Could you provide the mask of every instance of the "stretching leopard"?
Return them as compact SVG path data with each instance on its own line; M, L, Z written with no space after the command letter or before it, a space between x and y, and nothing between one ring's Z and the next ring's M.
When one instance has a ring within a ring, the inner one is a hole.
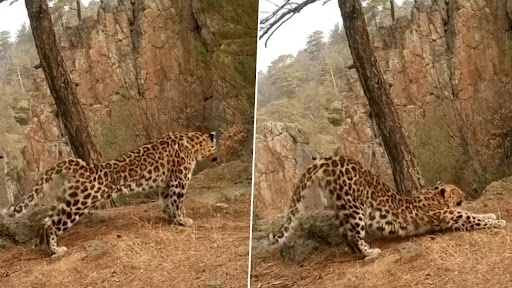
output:
M186 132L182 133L170 133L158 139L120 156L115 160L94 164L89 164L79 159L70 159L62 160L45 172L30 194L25 196L23 203L5 208L2 214L9 217L16 217L22 215L30 207L36 204L43 195L43 189L54 176L63 174L65 181L62 190L57 198L57 204L53 206L50 213L43 222L43 230L41 235L40 244L45 244L50 254L59 254L68 250L63 246L58 246L57 236L61 234L72 226L83 215L93 208L101 201L112 199L116 195L136 192L159 191L164 215L176 225L191 226L194 222L183 215L182 208L183 199L196 162L205 158L210 158L213 162L217 161L215 132L205 134L197 132Z
M424 189L410 197L401 196L369 170L364 168L361 163L353 159L342 156L320 158L312 163L301 177L294 190L286 220L276 235L269 234L268 244L275 247L281 245L287 241L297 224L297 215L304 211L303 202L305 189L312 185L320 188L325 207L334 211L341 234L353 252L361 254L366 258L376 257L381 251L377 248L371 248L364 240L365 234L371 233L381 236L409 236L431 232L447 230L473 230L487 228L501 228L506 225L506 221L497 219L495 214L474 214L457 208L463 204L465 194L454 185L439 183L433 188Z

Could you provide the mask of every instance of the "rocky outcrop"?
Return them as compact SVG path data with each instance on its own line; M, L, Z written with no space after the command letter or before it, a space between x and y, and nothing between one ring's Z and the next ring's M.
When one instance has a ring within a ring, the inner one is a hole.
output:
M512 177L508 177L498 181L493 182L486 187L481 197L472 204L472 206L482 211L489 213L498 213L498 217L504 219L508 219L512 218Z
M131 111L133 119L124 119L129 126L142 122L141 117L145 116L150 117L159 112L156 107L167 109L166 113L171 115L181 113L176 106L164 103L179 103L181 95L189 95L188 103L193 103L197 109L202 109L208 87L202 71L194 61L191 50L200 37L194 31L194 17L191 4L161 1L141 1L136 5L132 5L130 1L121 1L116 5L105 3L100 6L97 13L97 18L87 17L77 26L66 27L64 34L60 38L61 49L72 78L78 86L77 93L96 137L100 138L100 130L111 112L110 104L118 100L124 100L123 106L140 106L123 108ZM70 151L60 151L66 146L57 144L62 138L55 115L55 107L46 85L42 71L38 70L35 76L36 87L32 96L32 113L33 119L27 131L27 148L24 157L30 167L36 167L40 170L45 170L57 160L56 153L67 155ZM169 121L161 121L150 134L168 130ZM142 107L148 110L141 111Z
M455 153L460 153L466 160L465 171L471 165L467 159L472 158L484 167L500 166L495 163L484 163L488 161L498 161L501 155L489 155L489 138L495 126L490 121L503 104L503 97L509 99L512 92L512 59L510 51L512 44L512 22L507 10L511 1L454 0L456 1L434 1L429 5L416 1L409 18L401 17L388 27L381 27L372 37L380 67L389 83L392 97L411 140L423 133L421 124L429 121L434 124L429 129L438 131L451 129L461 135L468 146L466 151L451 151L452 162L457 161ZM371 130L371 122L368 116L369 110L355 72L351 69L346 80L347 91L343 92L345 117L338 137L346 153L358 159L367 159L369 147L375 147L377 164L382 175L388 164L381 147L375 145ZM442 176L448 176L449 172L445 171ZM461 175L470 179L471 175ZM440 179L430 179L431 183ZM428 142L437 141L434 137ZM434 136L441 133L430 133ZM437 161L443 159L431 159Z
M102 1L95 17L84 17L79 25L66 27L60 37L60 48L72 77L77 86L78 96L91 126L95 141L104 157L109 158L126 151L141 143L170 131L191 130L204 130L225 128L218 119L231 120L232 115L226 111L225 100L218 96L226 97L226 83L223 78L233 79L221 73L212 73L212 62L219 58L228 63L233 59L219 48L223 42L217 38L224 26L221 17L204 6L211 1L189 1L181 0L167 1L155 0L133 1L121 0L117 1ZM26 131L26 146L23 152L28 178L33 178L62 158L71 155L55 116L56 110L41 70L35 70L35 88L31 96L31 120ZM236 88L230 85L231 93L237 93Z
M417 155L421 163L430 162L431 167L422 167L424 173L431 177L426 184L455 179L452 174L464 171L465 175L456 175L465 180L458 184L472 184L472 161L483 167L500 167L487 162L499 159L501 155L489 153L489 139L494 127L489 124L495 110L489 107L503 105L504 94L512 102L512 50L512 22L507 10L507 1L456 0L452 1L433 1L428 5L419 0L415 3L409 17L399 17L391 26L383 27L371 35L381 69L390 85L391 95L406 129L407 135L416 152L428 145L429 152ZM255 187L256 211L263 218L283 211L288 205L289 197L293 188L293 182L311 161L302 155L293 156L297 148L279 149L280 146L291 147L292 137L282 131L287 124L265 123L264 128L258 131L256 156ZM382 178L390 187L394 185L388 158L369 117L370 111L355 70L348 70L341 86L341 120L336 119L340 146L337 152L355 158ZM446 141L458 141L461 136L465 137L461 143L467 150L446 145ZM439 169L437 174L427 168ZM308 151L315 151L313 147L307 146ZM271 145L267 143L288 143ZM445 135L450 139L440 139Z
M319 156L317 150L309 145L309 141L303 130L293 124L270 122L266 122L259 130L256 137L256 149L254 181L255 217L271 217L283 212L288 205L293 189L295 183L308 166L312 163L312 158Z
M506 49L510 44L512 37L510 28L512 23L506 11L507 1L490 2L477 0L460 0L448 2L434 1L429 7L419 2L412 9L410 19L400 18L391 26L382 28L374 39L380 66L391 86L391 93L400 97L394 97L396 105L402 108L437 98L478 101L482 99L491 100L505 92L510 92L511 85L510 76L512 70L510 53Z
M338 130L339 147L338 151L340 154L349 156L359 161L378 175L389 185L394 188L395 186L389 161L386 153L379 138L374 136L375 134L371 119L368 117L370 110L360 86L356 75L352 74L348 74L346 79L351 89L347 91L343 92L344 106L344 118L341 125Z
M258 131L256 138L256 149L254 181L255 216L263 218L270 218L285 211L288 206L296 182L315 158L329 155L320 155L317 149L311 145L305 132L294 124L275 122L265 122ZM378 144L373 143L367 150L347 150L350 145L341 145L332 155L357 155L365 167L372 167L372 171L378 173L382 172L382 178L394 187L393 179L389 167L379 166L380 162L388 164L385 152ZM305 207L309 209L324 208L317 188L309 188L306 192ZM345 134L343 143L349 143L354 135ZM362 146L354 145L357 149Z

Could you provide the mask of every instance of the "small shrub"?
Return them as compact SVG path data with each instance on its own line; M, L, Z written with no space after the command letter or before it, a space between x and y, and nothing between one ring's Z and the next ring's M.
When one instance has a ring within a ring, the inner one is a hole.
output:
M193 58L195 61L197 63L204 68L205 68L209 67L211 59L211 56L203 44L197 41L193 43L193 48L192 52L193 54Z
M454 124L449 107L450 103L437 100L425 106L425 116L423 121L417 123L411 143L412 148L415 154L418 165L425 180L425 185L431 185L439 181L450 183L456 183L460 180L464 173L464 153L458 140L452 137L452 128Z
M99 150L106 159L113 159L121 154L129 151L135 147L137 136L136 127L139 126L138 117L133 117L139 114L138 113L136 105L129 100L122 98L112 103L111 108L111 117L102 123L97 140Z

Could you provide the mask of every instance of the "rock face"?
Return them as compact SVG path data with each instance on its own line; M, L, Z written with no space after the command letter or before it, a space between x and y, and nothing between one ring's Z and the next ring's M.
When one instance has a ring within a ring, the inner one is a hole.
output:
M496 1L492 2L476 0L465 1L461 0L445 2L435 1L429 6L418 2L411 12L411 19L400 18L391 26L382 28L374 40L380 62L379 64L391 85L391 93L400 97L394 97L396 105L403 109L421 102L427 102L435 98L456 99L463 105L470 105L464 101L480 101L484 99L490 100L503 93L509 93L512 85L510 78L512 57L505 47L510 47L512 37L510 29L512 22L506 11L507 1Z
M298 127L293 124L271 122L267 122L261 128L256 138L256 151L254 181L255 217L271 217L283 212L288 206L295 182L297 181L305 170L312 162L312 157L319 157L318 152L309 145L308 139L304 132Z
M218 39L220 17L202 6L209 1L191 1L177 0L169 1L155 0L133 1L122 0L117 1L102 1L95 17L85 17L79 25L65 28L59 39L61 50L72 78L77 84L77 93L90 124L97 144L104 157L111 158L140 144L170 131L191 130L217 130L224 128L218 118L230 120L231 115L226 111L225 100L218 95L226 96L226 75L212 72L213 61L228 63L234 59L219 48L224 43ZM35 70L35 89L31 96L31 120L26 131L26 146L22 154L27 168L24 174L31 180L61 159L72 155L68 148L55 116L56 110L41 70Z
M492 213L499 213L499 217L508 221L512 218L512 177L509 177L492 183L486 187L481 197L471 205L477 208L482 211Z
M365 167L369 168L378 175L389 185L395 189L395 186L389 161L386 153L379 138L375 137L371 119L368 117L370 110L359 83L357 75L352 74L348 74L346 79L351 89L343 93L344 105L344 119L338 131L338 137L340 144L339 149L340 154L349 156L361 162Z
M503 98L511 99L512 87L512 58L510 53L512 45L512 21L507 9L510 5L510 1L454 0L456 1L433 1L429 6L418 0L412 9L410 18L400 17L391 26L383 27L372 37L380 67L391 87L391 95L403 121L410 139L418 138L422 133L428 142L439 141L435 137L440 134L442 129L462 132L457 136L468 145L467 151L453 152L447 156L456 162L457 153L466 160L466 168L475 165L462 178L475 178L470 173L477 173L480 163L484 167L500 166L499 161L501 154L489 155L490 145L489 137L496 128L490 121L503 106ZM346 81L348 88L343 94L345 116L339 135L340 142L344 151L357 159L367 159L369 147L375 147L377 171L382 175L386 175L388 164L382 148L375 144L371 132L368 106L354 70L351 70ZM443 161L446 156L439 156L431 161ZM444 170L439 177L445 176L451 172ZM424 123L432 123L431 128L425 127ZM432 182L440 179L428 179ZM426 132L433 137L426 136ZM423 131L427 128L432 131Z
M381 27L372 39L381 69L390 85L391 95L406 129L406 133L414 143L420 135L430 144L445 140L440 138L443 130L458 131L464 135L468 150L455 151L448 148L445 154L435 144L432 154L418 155L432 162L447 161L454 164L459 161L457 153L463 156L466 174L460 178L474 180L472 173L479 172L475 162L485 167L499 167L493 162L501 157L497 154L489 154L489 137L495 127L489 124L496 107L503 105L504 94L512 102L512 23L510 15L510 1L455 0L451 1L434 1L428 5L418 0L412 9L410 18L400 16L392 26ZM300 129L283 123L266 123L257 136L255 183L256 212L262 217L271 216L286 210L294 182L311 162L308 156L317 152L307 144L307 139L303 132L295 136ZM369 167L387 183L394 188L389 162L381 143L374 137L368 106L355 71L350 69L342 87L342 106L343 116L337 137L340 143L339 152L359 160L364 166ZM435 179L426 179L430 182L451 179L452 170L440 165L441 169Z
M295 185L298 180L312 162L313 157L328 156L319 154L318 150L311 146L305 132L294 124L275 122L265 122L256 134L256 150L254 180L255 216L262 218L269 218L286 211ZM343 146L333 154L354 155L361 155L361 159L367 159L362 164L368 168L370 163L385 163L385 152L381 150L375 150L373 154L374 159L370 159L364 151L354 151L344 152ZM306 209L312 209L323 208L323 204L317 188L309 188L306 192L306 198L304 202ZM385 172L391 170L386 167L372 165L374 171L379 169ZM382 178L393 184L392 176L389 172Z

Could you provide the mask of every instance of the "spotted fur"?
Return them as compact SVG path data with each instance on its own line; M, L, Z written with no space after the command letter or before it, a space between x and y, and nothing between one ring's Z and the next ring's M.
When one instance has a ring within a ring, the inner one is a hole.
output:
M503 220L498 220L495 214L474 214L460 209L466 195L454 185L439 183L434 187L425 189L409 197L402 196L392 189L377 176L369 170L364 168L358 161L342 156L320 158L310 165L300 179L295 188L285 222L276 235L269 234L269 244L273 246L279 246L287 242L298 222L297 217L303 210L304 190L313 185L319 187L326 207L335 211L335 216L340 228L340 233L353 252L361 254L365 257L375 257L380 253L380 249L370 247L364 239L365 235L369 233L381 236L408 236L437 231L450 230L473 230L487 228L503 228L507 223Z
M66 247L58 246L57 237L72 226L79 218L97 205L101 201L108 200L120 194L139 192L159 191L164 214L173 224L188 226L192 225L193 221L183 215L182 204L192 172L197 161L209 157L212 161L216 161L216 145L215 132L205 134L197 132L186 132L184 133L169 133L161 138L146 144L113 160L101 163L89 164L79 159L70 159L62 160L45 172L30 194L26 195L22 204L14 204L3 211L3 215L9 217L17 217L23 214L43 197L43 190L53 177L59 175L64 176L65 182L57 198L57 204L52 207L50 214L44 221L44 231L42 231L41 243L45 244L51 254L56 254L66 251Z

